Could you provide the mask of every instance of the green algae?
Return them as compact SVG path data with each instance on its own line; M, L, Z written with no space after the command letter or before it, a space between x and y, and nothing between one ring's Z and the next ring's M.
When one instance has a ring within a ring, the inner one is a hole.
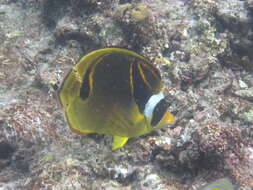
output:
M121 20L121 18L125 17L126 14L130 20L130 22L138 23L142 22L146 20L150 17L151 14L148 8L145 4L140 3L138 4L125 4L118 7L117 8L114 16L117 20Z

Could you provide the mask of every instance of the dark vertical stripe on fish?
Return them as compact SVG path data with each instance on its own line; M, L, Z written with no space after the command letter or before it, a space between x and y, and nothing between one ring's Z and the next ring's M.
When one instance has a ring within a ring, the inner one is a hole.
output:
M80 90L80 96L82 100L84 100L89 97L91 87L90 76L92 68L91 65L87 70L83 77L82 84Z
M161 99L163 100L159 100L161 101L159 102L158 103L155 107L153 113L152 119L151 122L151 126L156 126L160 121L163 117L166 112L167 112L168 104L165 99Z
M143 79L142 74L141 74L137 63L131 63L134 64L130 67L132 67L132 71L133 89L133 94L136 104L137 104L139 109L142 114L143 112L146 104L150 96L152 95L152 91L149 87L145 82Z

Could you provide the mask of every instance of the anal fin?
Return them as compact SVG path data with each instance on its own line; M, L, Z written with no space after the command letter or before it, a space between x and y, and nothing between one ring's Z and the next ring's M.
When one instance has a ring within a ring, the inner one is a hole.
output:
M128 137L126 137L114 136L113 139L112 150L113 150L123 147L128 140Z

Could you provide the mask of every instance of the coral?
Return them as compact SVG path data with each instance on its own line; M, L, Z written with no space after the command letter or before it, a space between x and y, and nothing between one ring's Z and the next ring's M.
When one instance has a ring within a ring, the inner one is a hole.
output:
M12 128L13 134L14 135L18 138L22 137L24 139L34 139L38 140L42 138L47 137L42 133L50 134L51 132L52 137L56 137L54 133L53 124L52 126L53 121L50 119L50 115L44 110L34 106L30 104L25 104L21 105L17 105L14 109L15 110L4 110L12 116L8 117L7 117L6 121L8 125Z
M149 14L151 14L146 5L141 3L139 4L134 5L132 4L127 4L121 5L118 7L117 8L114 16L117 21L127 24L135 23L136 24L147 21L147 19L149 19L151 15Z
M250 88L242 90L235 91L235 95L236 95L242 98L246 99L250 101L253 101L253 87L251 88Z
M252 140L243 137L243 129L237 127L227 126L223 123L208 123L203 126L199 127L192 135L194 141L197 145L199 149L200 153L205 154L203 159L207 159L209 163L212 162L214 158L217 165L216 166L222 167L224 171L227 170L230 176L234 178L241 186L249 186L253 179L253 173L249 171L250 165L252 161L247 151L247 147L252 143ZM245 172L249 174L247 176L243 175Z
M243 143L241 138L240 131L238 128L227 127L223 127L221 124L209 123L205 125L200 127L192 134L193 136L193 140L197 142L199 146L200 151L205 152L210 152L210 154L214 153L215 154L221 154L225 152L225 151L232 150L235 152L240 153L241 144Z
M240 116L245 122L250 123L252 124L253 122L253 109L248 109L250 110L245 110L244 112L240 114Z
M152 26L151 18L151 14L147 6L143 4L124 4L117 7L117 8L114 14L114 18L116 21L120 26L124 32L125 36L125 37L130 44L133 44L133 48L136 49L140 49L141 46L146 46L153 37L151 36L154 35L154 30ZM138 44L136 43L138 40Z
M230 40L230 46L231 50L227 50L229 51L220 59L227 65L238 65L243 67L248 70L252 70L252 56L250 50L253 46L252 41L252 28L250 27L253 21L250 15L248 10L245 10L245 2L239 1L234 1L231 4L230 1L224 1L223 3L219 4L217 13L217 17L221 24L224 30L228 29L227 36ZM227 53L231 51L234 53Z
M0 4L0 153L0 189L60 189L171 189L175 190L184 189L194 190L205 184L222 177L230 177L240 190L250 189L252 185L252 135L252 106L251 90L253 86L252 63L252 0L172 0L99 0L2 0ZM69 131L63 115L56 102L55 93L65 74L83 55L91 50L107 46L126 47L134 50L150 58L161 71L164 81L166 99L170 104L169 109L176 117L175 123L145 136L131 139L124 148L114 151L110 150L111 139L102 135L77 136Z
M230 72L222 71L215 71L217 72L213 72L213 73L209 78L209 83L208 85L210 89L214 92L219 94L223 93L232 86L233 79L229 73Z
M251 0L246 0L246 4L252 11L253 9L253 1Z
M13 144L4 136L3 137L4 132L3 130L4 126L2 125L6 125L2 122L1 121L0 128L1 126L0 145L0 172L11 163L10 160L11 157L15 150L15 148Z
M192 83L196 83L198 81L202 80L206 77L209 70L209 65L208 60L196 57L197 56L192 56L188 63L183 62L172 65L172 67L170 71L172 76L173 77L175 81L174 82L180 81L181 83L181 87L184 88L184 86L188 85Z

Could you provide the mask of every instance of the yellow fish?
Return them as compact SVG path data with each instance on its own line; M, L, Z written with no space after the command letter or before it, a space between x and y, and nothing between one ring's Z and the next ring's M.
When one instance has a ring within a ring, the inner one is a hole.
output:
M235 190L235 187L234 186L228 178L223 178L219 179L202 187L198 190Z
M106 48L93 51L84 56L72 69L64 79L58 93L59 98L65 112L65 116L72 131L81 134L95 133L109 135L114 137L112 148L113 150L121 147L127 142L128 138L143 135L174 121L173 115L167 111L167 104L164 98L163 87L159 71L152 65L148 59L130 50L118 48Z

